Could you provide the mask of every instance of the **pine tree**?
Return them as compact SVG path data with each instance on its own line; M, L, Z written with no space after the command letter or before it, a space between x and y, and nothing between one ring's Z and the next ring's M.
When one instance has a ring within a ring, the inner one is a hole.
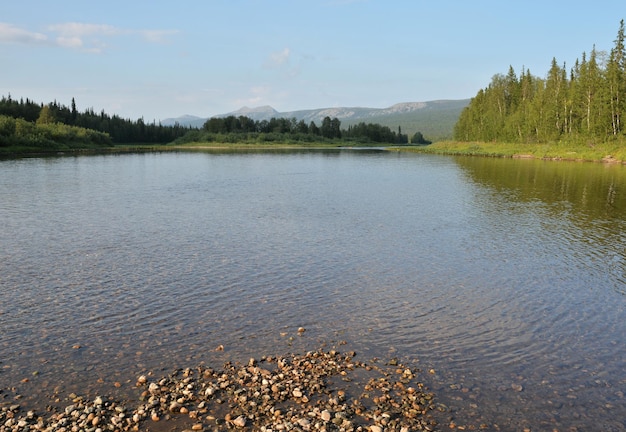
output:
M75 100L76 99L72 98L71 103L71 116L72 124L75 124L78 114L76 106Z
M611 130L613 135L617 135L621 133L623 129L622 122L622 117L626 109L626 59L624 21L622 18L614 48L611 51L607 67L607 79L611 117Z

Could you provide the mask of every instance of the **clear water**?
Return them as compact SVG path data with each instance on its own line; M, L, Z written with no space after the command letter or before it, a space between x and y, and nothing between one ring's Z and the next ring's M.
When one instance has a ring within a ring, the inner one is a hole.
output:
M169 372L179 367L317 348L344 341L364 359L394 356L423 367L426 382L448 409L440 421L489 430L626 430L626 170L622 166L517 160L442 157L375 151L338 150L291 152L129 154L0 161L0 389L13 388L36 406L56 394L112 392L133 399L135 376L146 371ZM299 338L298 326L308 330Z

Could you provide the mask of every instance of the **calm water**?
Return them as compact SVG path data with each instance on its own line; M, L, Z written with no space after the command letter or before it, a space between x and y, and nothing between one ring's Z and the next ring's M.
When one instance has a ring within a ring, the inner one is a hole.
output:
M450 411L442 417L473 428L485 423L492 430L626 430L626 170L623 166L473 158L460 158L348 150L340 151L252 153L178 153L72 157L0 161L0 389L13 387L35 405L54 394L107 392L135 398L130 381L144 371L171 371L178 367L310 349L346 341L363 359L394 356L438 373L423 377ZM308 330L298 338L300 325Z

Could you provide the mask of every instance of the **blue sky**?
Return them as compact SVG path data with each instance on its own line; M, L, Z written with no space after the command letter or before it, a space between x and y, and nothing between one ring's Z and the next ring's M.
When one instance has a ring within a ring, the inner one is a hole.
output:
M0 6L0 94L43 102L56 101L69 106L73 96L80 111L89 107L133 119L141 117L149 121L189 114L206 117L248 107L270 105L279 111L345 106L385 108L396 103L469 98L488 85L494 73L506 74L510 65L519 73L523 67L543 78L553 57L569 68L584 51L612 49L621 18L626 18L624 0L597 0L593 2L533 0L506 2L499 0L188 0L170 1L110 0L98 2L85 0L6 0Z

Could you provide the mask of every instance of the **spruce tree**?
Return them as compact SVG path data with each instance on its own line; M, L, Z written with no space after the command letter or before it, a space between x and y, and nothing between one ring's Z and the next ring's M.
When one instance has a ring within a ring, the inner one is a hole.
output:
M622 18L614 47L611 51L607 67L607 87L611 116L611 131L614 136L619 134L623 131L622 118L626 108L626 53L624 43L625 34L624 27L624 21Z

